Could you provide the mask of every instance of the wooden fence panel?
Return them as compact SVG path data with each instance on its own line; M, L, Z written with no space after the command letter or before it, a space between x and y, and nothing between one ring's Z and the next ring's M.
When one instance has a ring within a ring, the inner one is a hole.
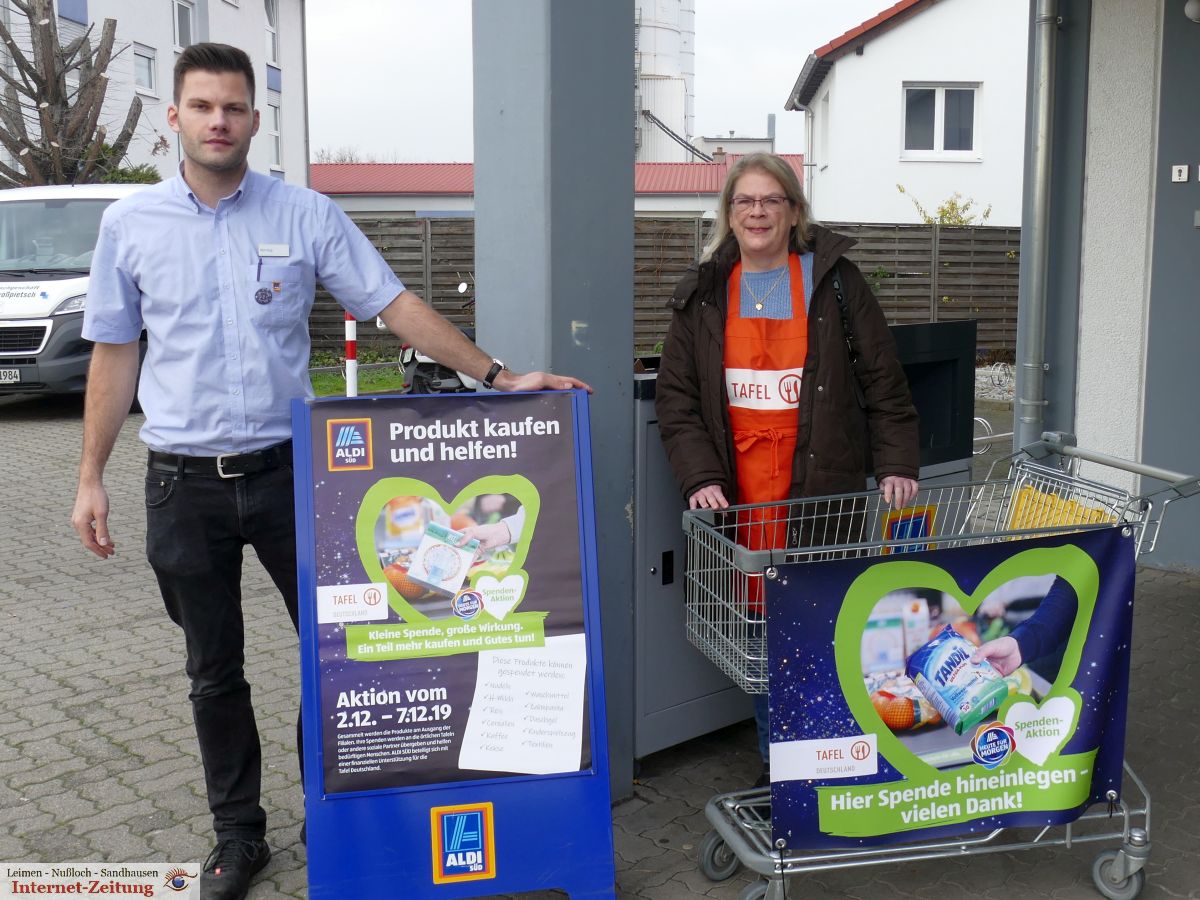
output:
M699 254L711 228L711 221L688 218L636 218L635 223L634 274L634 333L635 355L652 352L656 344L665 336L672 312L667 305L676 284Z
M431 244L430 261L432 284L432 292L420 294L458 327L474 327L475 286L474 281L474 220L470 218L448 218L444 219L429 219ZM458 286L465 282L467 286L465 294L458 293Z
M847 253L847 258L858 266L878 298L889 324L906 324L930 321L931 263L934 250L934 232L927 226L901 225L877 225L846 223L830 223L829 227L858 241Z
M829 223L833 229L857 240L846 256L857 265L877 295L889 322L898 324L977 319L980 351L1015 351L1020 232L1017 228L840 223ZM474 220L470 218L416 219L381 213L356 213L351 216L403 281L459 326L474 325ZM665 335L671 314L666 304L679 278L697 257L714 223L700 218L637 217L634 230L634 355L652 353ZM322 288L318 294L310 325L315 349L341 352L343 331L341 309ZM360 327L360 347L391 351L395 340L367 324ZM461 282L469 284L465 297L456 290Z
M981 350L1015 350L1020 231L1015 228L981 228L940 226L937 321L978 320L977 347Z

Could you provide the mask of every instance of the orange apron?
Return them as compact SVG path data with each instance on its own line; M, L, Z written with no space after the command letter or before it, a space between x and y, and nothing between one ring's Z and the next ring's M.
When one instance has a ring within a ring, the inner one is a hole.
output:
M800 389L808 343L807 318L804 303L803 273L798 255L789 253L792 319L741 318L741 263L736 263L729 277L724 352L724 366L729 413L733 436L739 505L787 499L792 480L793 458L797 441ZM738 513L737 542L751 550L784 548L787 534L787 507L767 507ZM751 579L747 601L752 612L762 613L761 577Z

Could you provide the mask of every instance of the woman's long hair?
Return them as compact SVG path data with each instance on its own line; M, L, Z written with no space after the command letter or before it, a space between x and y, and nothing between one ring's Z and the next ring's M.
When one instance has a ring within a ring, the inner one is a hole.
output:
M801 251L807 250L812 219L811 211L793 167L777 155L763 153L755 153L740 157L729 170L726 181L720 195L716 221L712 232L703 249L700 261L707 262L732 233L729 223L731 201L735 187L740 177L750 170L759 171L775 179L781 186L798 215L791 242L794 249Z

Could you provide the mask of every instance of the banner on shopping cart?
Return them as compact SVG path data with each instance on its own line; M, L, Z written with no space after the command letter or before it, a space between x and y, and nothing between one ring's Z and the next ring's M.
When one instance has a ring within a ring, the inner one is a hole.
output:
M766 582L771 736L772 822L775 839L794 849L872 845L1012 827L1064 824L1121 787L1135 566L1134 538L1119 526L1061 536L871 558L782 565Z
M298 535L301 576L301 639L310 897L391 897L398 877L412 897L459 896L611 881L611 834L586 394L579 391L325 400L295 405ZM547 853L573 869L567 877L545 862Z

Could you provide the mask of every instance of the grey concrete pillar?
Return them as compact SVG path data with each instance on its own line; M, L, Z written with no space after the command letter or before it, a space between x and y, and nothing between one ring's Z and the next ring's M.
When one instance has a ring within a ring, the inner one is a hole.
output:
M596 388L590 406L613 799L631 794L633 769L632 580L632 532L631 517L633 453L633 0L475 0L473 7L477 328L480 345L518 370L547 369L579 376Z

